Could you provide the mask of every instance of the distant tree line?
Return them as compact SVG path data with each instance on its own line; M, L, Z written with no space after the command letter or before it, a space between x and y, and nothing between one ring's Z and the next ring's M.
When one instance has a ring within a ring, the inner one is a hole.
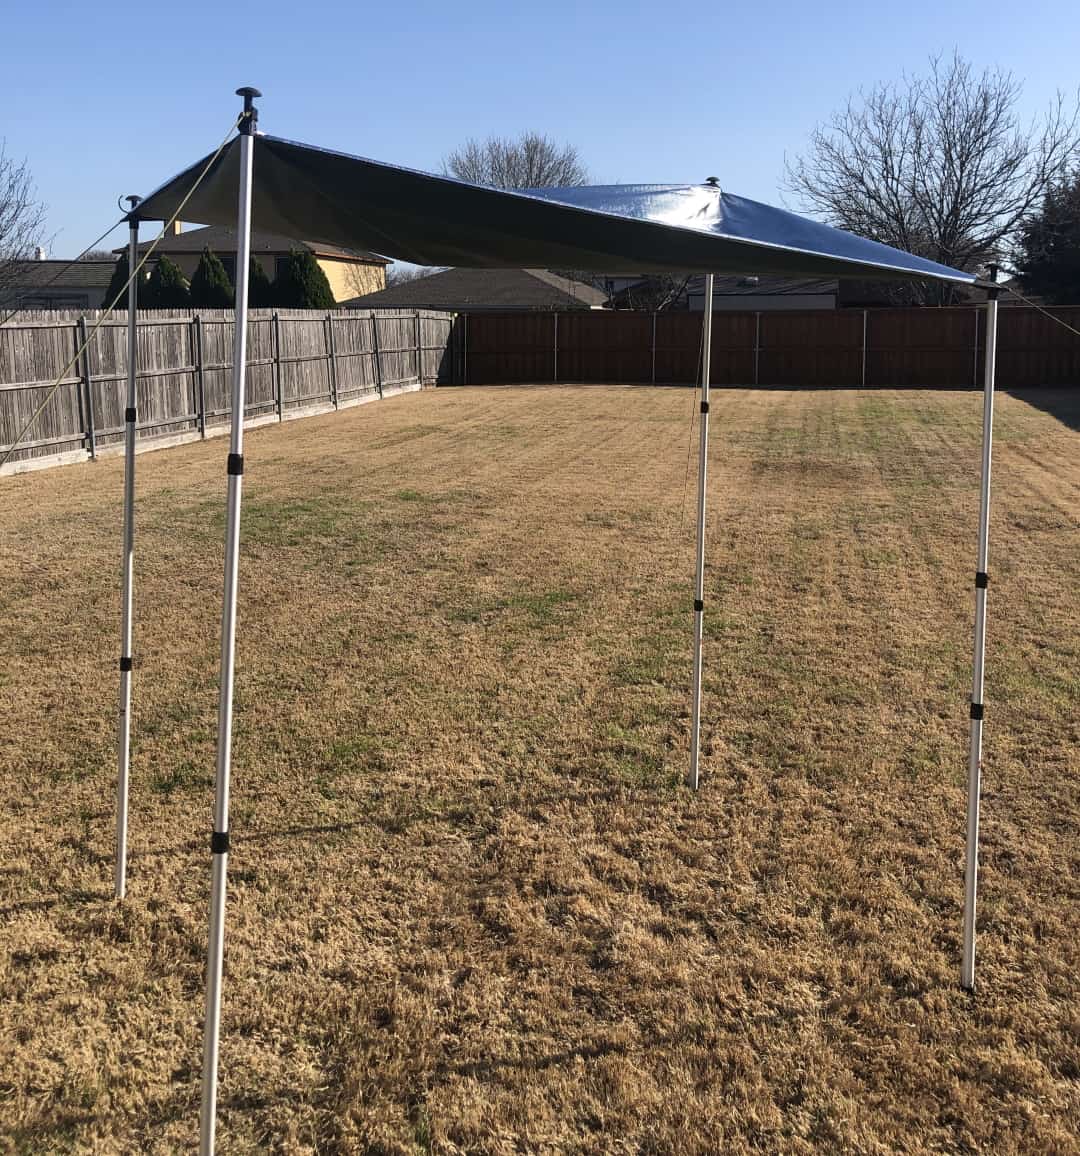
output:
M148 276L141 275L138 282L137 303L140 309L179 309L188 308L227 309L235 306L235 288L222 262L212 250L206 248L189 282L176 264L164 255L155 262ZM272 282L256 257L250 258L248 291L250 308L331 309L337 304L325 274L309 250L292 250ZM105 298L106 305L121 293L129 278L127 253L118 258ZM116 306L117 310L127 309L126 292Z

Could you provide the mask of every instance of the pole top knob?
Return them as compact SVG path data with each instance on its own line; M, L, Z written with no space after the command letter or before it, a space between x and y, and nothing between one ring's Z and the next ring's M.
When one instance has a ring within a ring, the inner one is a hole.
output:
M719 179L715 176L710 176L706 178L705 183L710 186L715 187L719 187Z
M254 99L262 95L260 91L253 87L247 86L236 89L236 94L242 96L244 100L243 110L237 126L239 132L243 135L253 135L258 117L258 112L253 103Z

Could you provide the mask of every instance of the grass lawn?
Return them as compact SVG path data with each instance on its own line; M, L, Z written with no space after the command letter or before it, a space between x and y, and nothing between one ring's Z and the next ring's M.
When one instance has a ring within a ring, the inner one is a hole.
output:
M713 400L702 791L687 793L695 461L690 390L540 389L437 390L247 435L219 1143L222 1153L1076 1152L1080 1096L1080 798L1077 765L1080 682L1080 400L1059 392L1000 397L996 434L977 995L957 987L981 397L975 393L723 390ZM166 1153L190 1149L197 1135L227 442L219 439L139 457L130 898L111 900L122 462L115 459L0 481L0 1151Z

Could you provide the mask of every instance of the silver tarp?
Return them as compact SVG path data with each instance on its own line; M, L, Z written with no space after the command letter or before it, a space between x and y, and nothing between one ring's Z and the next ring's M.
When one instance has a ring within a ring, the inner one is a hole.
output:
M419 264L483 268L526 267L626 273L664 271L754 274L796 274L885 279L928 279L971 284L974 276L732 193L712 184L640 184L502 191L258 134L254 151L253 229L375 253ZM232 140L182 211L184 219L204 224L235 226L240 143ZM138 208L141 218L167 220L174 214L210 157L205 157L154 191Z

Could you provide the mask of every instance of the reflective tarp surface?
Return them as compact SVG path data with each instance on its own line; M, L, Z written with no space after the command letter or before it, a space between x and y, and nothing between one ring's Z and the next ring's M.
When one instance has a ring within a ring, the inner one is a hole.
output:
M502 191L258 134L255 138L252 229L362 250L427 266L542 268L625 273L668 271L942 280L972 284L974 276L853 235L787 211L728 193L713 185L641 184ZM233 139L183 210L183 219L210 225L236 225L240 141ZM138 208L142 218L170 219L208 160L206 156L152 193Z

